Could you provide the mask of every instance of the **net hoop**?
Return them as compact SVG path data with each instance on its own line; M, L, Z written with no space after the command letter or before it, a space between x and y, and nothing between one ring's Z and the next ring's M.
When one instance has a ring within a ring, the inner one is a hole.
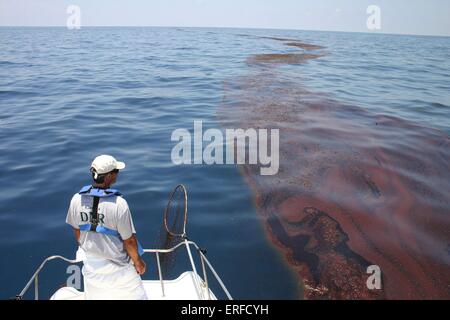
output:
M184 185L183 184L179 184L174 188L169 197L169 200L164 213L164 225L167 232L171 235L175 237L179 237L186 238L186 228L188 215L187 200L187 191ZM179 189L183 193L184 199L184 219L183 224L182 233L175 233L170 230L168 224L168 216L170 207L176 199L174 199L174 196Z

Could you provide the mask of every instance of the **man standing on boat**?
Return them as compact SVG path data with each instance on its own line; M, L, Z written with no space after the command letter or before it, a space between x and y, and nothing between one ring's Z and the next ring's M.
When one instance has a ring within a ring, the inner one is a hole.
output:
M140 276L145 273L146 269L145 263L140 256L143 252L136 238L136 234L128 204L119 191L110 188L116 181L119 171L125 168L125 163L117 161L114 157L107 155L100 155L93 160L91 167L91 172L93 180L93 184L84 187L72 198L68 212L66 222L74 228L75 236L80 247L79 251L83 256L83 274L86 299L133 299L142 300L147 298Z

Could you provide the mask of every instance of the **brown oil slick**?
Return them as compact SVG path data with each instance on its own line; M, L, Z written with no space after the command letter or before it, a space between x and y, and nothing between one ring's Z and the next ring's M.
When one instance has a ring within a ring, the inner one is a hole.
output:
M398 118L374 113L360 107L339 102L326 95L309 91L302 85L301 80L289 78L277 69L280 63L291 64L317 58L322 54L306 52L301 59L273 54L252 56L247 60L258 64L249 64L249 74L232 81L225 86L224 102L217 115L225 128L278 128L280 132L280 166L278 174L271 176L261 176L259 165L244 165L240 168L254 193L257 210L264 222L269 238L284 254L289 264L299 276L305 299L450 299L450 138L445 133ZM382 275L382 289L369 290L366 284L368 278L367 269L368 265L379 265Z
M260 54L252 56L247 59L247 63L251 64L252 63L265 63L284 64L288 63L289 64L299 64L307 62L308 60L317 58L321 56L317 54L299 53L292 53L288 54Z
M277 41L284 42L285 45L288 46L294 47L306 50L318 50L325 49L325 47L318 45L306 43L300 41L296 39L288 38L273 37L263 36L259 36L244 34L236 34L236 36L251 38L262 39L274 40Z
M310 44L299 42L288 42L284 44L288 46L300 48L306 50L317 50L324 49L324 47L322 46Z

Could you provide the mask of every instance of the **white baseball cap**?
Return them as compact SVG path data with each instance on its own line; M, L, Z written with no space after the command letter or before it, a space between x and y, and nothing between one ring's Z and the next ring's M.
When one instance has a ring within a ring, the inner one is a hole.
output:
M104 174L112 171L116 169L120 170L125 168L125 163L123 162L118 161L113 157L109 155L101 155L96 157L93 161L91 165L91 168L95 169L96 173L99 174Z

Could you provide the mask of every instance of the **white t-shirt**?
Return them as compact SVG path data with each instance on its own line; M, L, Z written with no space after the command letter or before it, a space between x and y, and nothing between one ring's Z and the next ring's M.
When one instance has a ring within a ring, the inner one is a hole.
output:
M121 265L129 264L130 259L123 245L123 241L129 238L136 232L133 223L130 210L125 199L119 196L104 197L99 199L98 212L99 225L112 230L117 230L121 237L113 236L95 232L80 232L80 246L85 251L87 256L102 258L106 259ZM72 198L65 222L78 230L80 225L90 223L93 201L93 197L86 195L75 194Z

